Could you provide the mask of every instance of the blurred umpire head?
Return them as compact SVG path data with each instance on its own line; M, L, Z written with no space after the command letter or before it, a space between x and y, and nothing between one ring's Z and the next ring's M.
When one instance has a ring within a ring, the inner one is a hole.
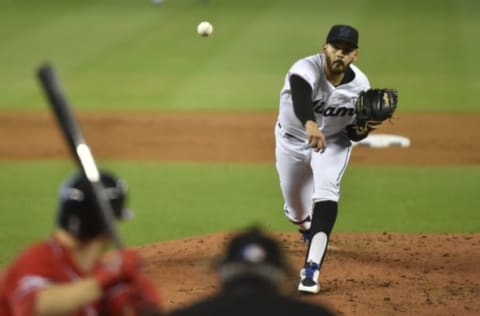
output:
M83 173L79 172L70 177L62 184L59 194L59 202L56 223L58 227L66 231L81 241L88 241L107 234L107 227L99 210L95 201L95 196L87 179ZM131 212L125 207L127 196L127 188L123 181L117 178L112 174L101 170L100 175L100 179L115 216L116 219L125 219L131 216Z
M220 277L223 283L228 283L240 279L250 278L251 279L260 279L276 285L285 278L291 272L285 256L277 241L266 234L258 227L254 226L238 234L232 238L226 248L225 253L219 262L218 267Z

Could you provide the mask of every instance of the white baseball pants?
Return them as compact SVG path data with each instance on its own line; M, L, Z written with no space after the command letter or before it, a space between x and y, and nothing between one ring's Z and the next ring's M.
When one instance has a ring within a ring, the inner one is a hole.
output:
M348 164L352 147L343 144L339 144L327 139L327 147L323 153L313 151L308 145L306 140L302 140L287 133L276 123L275 132L275 141L276 167L279 177L281 190L284 200L284 211L289 220L293 222L301 222L311 215L313 202L326 201L326 200L338 202L340 195L340 183L345 170Z

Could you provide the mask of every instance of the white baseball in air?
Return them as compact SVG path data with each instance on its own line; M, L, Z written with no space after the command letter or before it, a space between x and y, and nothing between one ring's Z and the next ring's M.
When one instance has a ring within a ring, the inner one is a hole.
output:
M199 23L197 27L197 32L200 36L204 36L205 37L211 35L213 31L213 27L211 23L207 21L203 21Z

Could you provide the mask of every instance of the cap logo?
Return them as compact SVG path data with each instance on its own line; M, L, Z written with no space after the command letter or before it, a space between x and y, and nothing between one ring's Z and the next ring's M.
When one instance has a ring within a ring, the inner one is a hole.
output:
M264 249L258 245L256 244L248 244L244 249L242 253L242 257L248 262L257 263L264 261L266 257L266 253Z
M350 31L349 29L345 27L341 27L339 31L339 35L343 37L348 37L350 35Z

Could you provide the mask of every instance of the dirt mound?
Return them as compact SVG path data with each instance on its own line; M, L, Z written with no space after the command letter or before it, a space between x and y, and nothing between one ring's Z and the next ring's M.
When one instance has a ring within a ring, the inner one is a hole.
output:
M397 314L418 315L480 315L480 309L480 234L439 234L345 233L333 233L329 252L325 260L321 276L321 293L315 296L298 296L298 298L315 303L328 305L340 315L393 315ZM138 247L147 260L146 273L156 280L157 284L164 294L166 306L170 309L193 302L219 290L219 284L213 269L213 263L223 249L231 234L217 233L209 235ZM282 243L292 266L297 270L302 266L306 246L300 241L298 233L277 233L272 236ZM285 291L294 295L298 280L295 274L285 285Z

